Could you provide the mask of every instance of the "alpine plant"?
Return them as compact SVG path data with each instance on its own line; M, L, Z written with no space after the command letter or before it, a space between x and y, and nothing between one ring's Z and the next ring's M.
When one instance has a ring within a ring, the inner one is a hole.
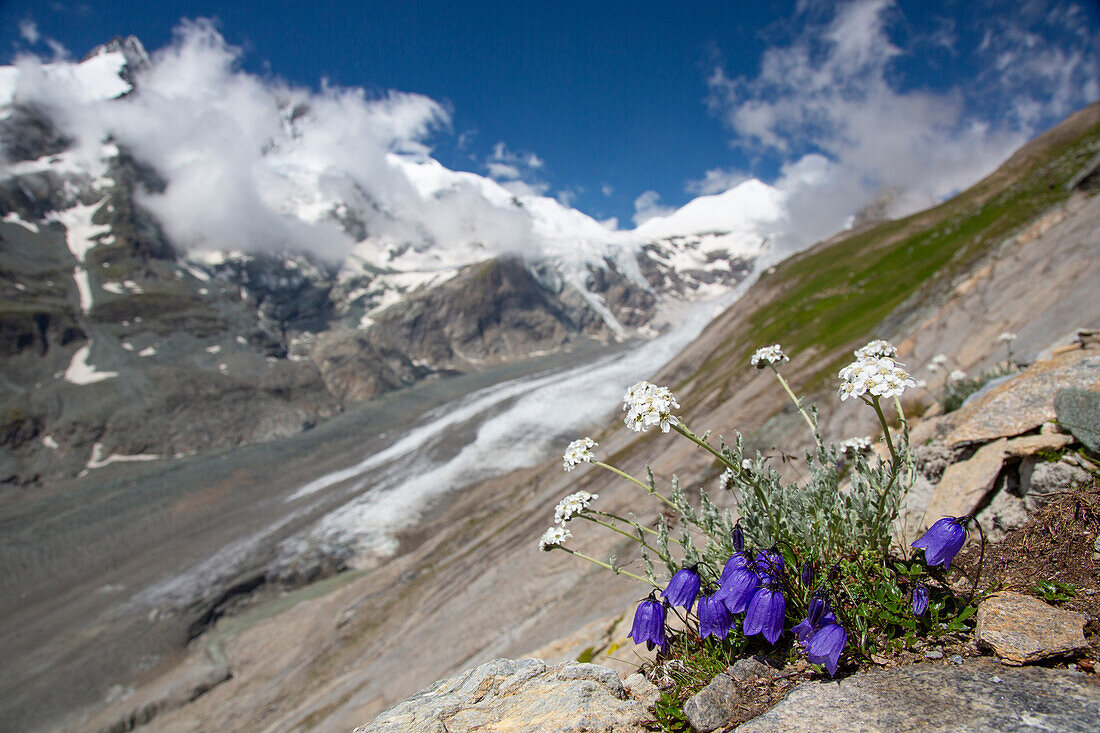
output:
M837 674L847 653L855 661L869 654L865 640L876 638L867 600L862 601L850 557L879 557L893 542L893 525L914 473L908 447L908 429L898 397L917 384L898 357L898 349L884 340L873 340L854 352L855 360L838 372L840 401L855 398L874 409L886 450L879 459L872 451L872 436L850 438L837 445L826 445L818 430L815 410L805 408L778 369L790 360L779 344L759 348L750 359L751 367L771 370L812 431L817 448L806 456L806 479L786 485L768 456L746 454L740 433L731 441L693 433L679 416L680 404L668 388L639 380L622 396L627 428L642 433L655 426L664 433L675 432L708 452L714 461L718 490L728 497L722 509L700 486L698 504L690 501L674 476L669 492L660 490L651 472L641 479L595 458L596 441L586 437L570 442L563 455L563 469L571 472L587 463L615 474L658 505L658 512L640 510L617 514L596 506L599 495L580 490L561 499L554 509L554 525L539 539L540 550L559 549L651 587L649 595L636 606L629 638L657 652L658 660L683 655L690 644L758 645L796 651L831 676ZM622 563L613 555L605 561L565 547L571 521L590 521L635 543L639 557ZM924 551L924 562L947 570L965 542L972 517L944 517L911 545ZM931 591L926 570L904 580L911 593L902 603L909 604L914 618L926 614L932 593L945 594L942 583ZM894 433L882 407L886 399L894 402L902 429ZM857 650L849 650L849 631L857 630ZM670 612L681 619L680 630L669 628ZM947 357L937 356L932 360L941 368ZM819 576L815 568L830 567Z

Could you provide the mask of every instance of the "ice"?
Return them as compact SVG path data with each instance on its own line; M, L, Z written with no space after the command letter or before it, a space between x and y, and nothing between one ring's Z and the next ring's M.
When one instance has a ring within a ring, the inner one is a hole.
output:
M35 233L39 232L38 225L24 220L15 212L8 212L3 218L4 223L10 223L19 225Z
M97 371L95 367L88 362L91 344L89 343L81 347L74 353L70 363L64 374L64 380L77 385L86 385L117 377L118 372Z
M136 454L132 455L114 454L104 457L103 454L103 445L99 442L94 443L91 455L85 467L85 470L97 469L116 462L138 462L159 460L166 457L158 454Z

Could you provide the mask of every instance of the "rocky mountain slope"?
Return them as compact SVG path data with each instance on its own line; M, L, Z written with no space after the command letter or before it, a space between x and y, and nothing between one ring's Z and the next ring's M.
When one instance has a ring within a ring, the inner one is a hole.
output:
M269 440L306 429L359 401L429 378L567 349L593 340L604 343L654 336L663 328L668 305L721 295L749 274L761 254L780 193L753 180L632 231L612 230L548 197L512 193L490 178L449 170L419 150L357 150L353 139L319 159L315 131L346 110L326 108L326 100L297 93L254 91L264 111L256 138L256 201L227 202L202 198L224 183L217 176L248 172L249 163L221 172L228 150L210 149L206 127L238 125L230 100L180 124L183 138L165 158L132 126L172 100L204 93L177 85L133 37L100 47L80 63L31 64L0 68L0 307L0 483L23 486L94 469L105 461L148 460ZM370 154L369 167L332 163L343 154L349 161ZM179 196L193 196L181 213L167 204Z
M845 235L777 265L653 380L673 387L689 425L727 435L739 429L751 445L778 460L778 449L794 453L807 437L770 375L750 369L746 358L759 345L781 341L793 360L784 370L796 389L816 395L828 439L871 432L861 411L834 398L831 377L854 348L870 337L893 339L918 378L930 378L922 366L935 352L948 352L960 369L981 370L1004 357L994 335L1004 330L1017 331L1016 354L1027 361L1073 336L1076 327L1100 324L1098 246L1100 200L1086 184L1100 141L1100 105L1092 105L1032 142L986 180L935 209ZM602 640L607 625L629 609L641 591L563 553L539 554L536 543L561 496L581 488L597 494L608 511L633 512L643 521L655 520L656 510L636 488L594 468L563 474L556 461L540 468L523 470L467 488L403 538L401 554L370 572L335 576L324 589L288 594L272 605L221 623L191 648L190 670L210 665L209 655L230 665L235 675L178 711L161 713L156 722L162 730L193 730L231 725L243 729L351 729L430 682L496 657L520 657L542 648L572 659ZM630 433L613 419L593 432L601 457L638 476L650 465L661 483L676 473L686 487L715 483L719 472L701 452L670 435ZM575 529L574 545L597 557L626 552L609 534ZM574 645L553 643L587 625L592 630ZM612 655L627 667L637 659L629 648ZM909 408L931 403L930 393Z

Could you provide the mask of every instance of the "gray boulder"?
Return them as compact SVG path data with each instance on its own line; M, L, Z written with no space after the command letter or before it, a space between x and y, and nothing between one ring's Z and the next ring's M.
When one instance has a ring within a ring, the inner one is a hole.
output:
M1009 668L988 659L972 659L959 664L919 664L861 674L835 681L811 681L798 686L774 709L736 728L737 733L795 733L803 731L888 731L892 733L944 731L1053 731L1094 733L1100 720L1100 682L1077 672L1031 667Z
M1100 453L1100 392L1081 389L1067 388L1058 391L1054 399L1054 408L1059 424L1070 431L1081 443L1094 453Z
M642 702L629 698L622 682L614 671L601 666L573 662L550 666L537 659L497 659L465 672L454 678L436 683L380 715L375 721L356 729L356 733L466 733L470 731L503 730L525 733L544 731L585 731L604 733L639 733L646 730L645 723L653 719Z

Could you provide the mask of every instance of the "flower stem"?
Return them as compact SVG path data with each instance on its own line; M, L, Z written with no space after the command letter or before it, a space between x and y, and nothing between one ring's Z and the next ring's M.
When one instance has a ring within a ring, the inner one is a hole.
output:
M892 473L896 476L899 461L892 439L888 423L882 410L877 395L872 395L869 403L875 410L882 426L884 433L884 438L886 442L892 458Z
M593 464L606 469L636 484L652 495L659 499L674 510L679 511L678 507L669 499L659 492L652 488L647 484L615 467L600 461L593 461Z
M976 517L970 518L978 528L980 537L980 545L978 565L971 592L967 600L967 604L970 604L977 590L983 568L984 556L984 552L986 544L986 539L983 528L976 518Z
M908 441L909 429L909 425L899 398L896 394L893 398L895 407L898 413L900 423L902 427L902 432Z
M609 529L626 537L640 544L656 554L667 563L671 563L671 559L668 555L653 547L637 536L623 530L610 523L598 519L587 514L578 514L579 517L587 520Z
M697 436L689 429L681 423L677 423L671 427L683 436L709 452L725 465L737 473L740 473L743 469L739 466L734 465L719 451Z
M819 443L821 438L818 434L817 429L813 422L807 413L803 408L800 401L796 396L786 380L779 372L775 365L769 365L781 385L788 395L791 400L799 411L810 429L812 434Z
M659 589L662 587L646 578L637 575L623 569L615 567L608 563L604 562L580 552L558 545L558 548L576 557L590 562L606 569L610 570L616 574L620 574L645 583Z
M612 513L591 509L587 509L587 513L600 515L615 520L621 521L630 525L642 531L658 536L658 532L637 522Z

